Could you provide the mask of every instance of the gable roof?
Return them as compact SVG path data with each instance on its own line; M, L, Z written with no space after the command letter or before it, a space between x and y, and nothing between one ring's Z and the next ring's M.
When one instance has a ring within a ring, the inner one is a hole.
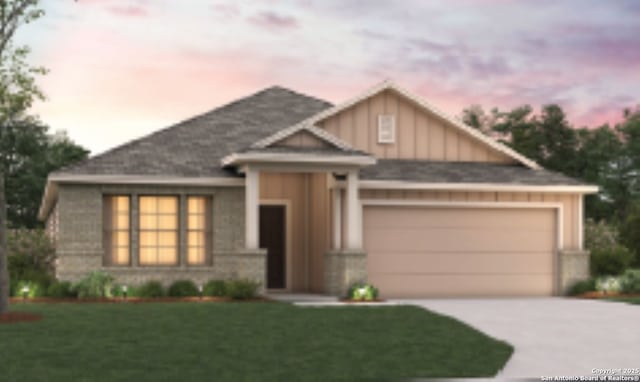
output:
M380 84L357 96L343 103L324 110L283 130L277 132L270 136L255 142L251 147L258 148L266 147L300 130L314 125L318 122L336 114L366 99L386 90L394 91L441 118L468 135L515 160L529 168L536 169L541 168L538 164L518 153L514 150L477 130L449 116L420 97L407 91L390 81L385 81Z
M63 168L52 173L52 177L68 175L146 175L192 177L229 177L240 176L233 171L221 167L221 159L227 155L247 148L254 142L272 134L331 107L330 103L280 87L270 87L259 92L130 142L71 166Z

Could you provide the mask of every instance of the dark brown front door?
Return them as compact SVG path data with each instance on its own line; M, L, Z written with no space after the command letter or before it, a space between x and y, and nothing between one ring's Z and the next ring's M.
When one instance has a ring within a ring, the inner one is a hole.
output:
M267 288L277 289L286 287L286 274L285 215L285 206L279 206L265 205L260 207L260 240L260 248L267 249Z

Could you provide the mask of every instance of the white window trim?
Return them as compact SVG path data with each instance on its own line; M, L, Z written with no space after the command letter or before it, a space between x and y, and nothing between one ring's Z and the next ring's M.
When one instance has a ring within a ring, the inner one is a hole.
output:
M377 130L378 134L378 138L377 140L379 144L392 144L396 143L396 116L392 114L378 114L378 128ZM383 127L387 127L390 129L389 134L390 137L388 139L384 139ZM383 126L382 122L384 118L390 118L391 121L389 126Z

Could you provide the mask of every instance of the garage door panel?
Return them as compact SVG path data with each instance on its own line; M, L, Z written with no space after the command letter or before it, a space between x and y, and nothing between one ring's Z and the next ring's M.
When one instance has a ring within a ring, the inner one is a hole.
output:
M476 229L436 228L432 229L396 227L394 222L393 227L368 229L365 238L365 248L372 248L383 251L424 251L447 252L470 252L475 250L492 251L517 251L526 248L530 251L547 251L552 249L554 245L552 229L539 230L531 230L515 229L497 230L493 228Z
M516 275L502 275L498 274L488 275L431 275L409 274L392 274L387 273L370 275L375 279L374 285L379 288L381 297L385 298L440 297L480 297L503 296L530 296L551 295L553 292L550 281L553 275L549 274Z
M554 287L555 251L557 238L555 214L554 209L500 208L472 208L373 206L365 206L364 211L364 246L368 254L368 276L370 281L380 288L381 295L387 297L551 295Z
M523 214L523 209L497 209L485 208L471 210L467 208L429 208L429 219L424 218L424 207L387 206L389 207L381 207L369 208L367 219L364 223L366 228L380 227L384 228L389 227L389 221L393 220L395 227L410 228L441 228L445 227L464 228L479 228L488 227L509 229L528 228L533 229L545 225L549 216L549 210L528 210Z
M548 252L511 252L505 253L487 252L428 253L422 252L373 252L368 254L371 269L382 269L390 273L411 273L434 274L445 273L450 274L454 273L509 274L546 273L553 268L552 258Z

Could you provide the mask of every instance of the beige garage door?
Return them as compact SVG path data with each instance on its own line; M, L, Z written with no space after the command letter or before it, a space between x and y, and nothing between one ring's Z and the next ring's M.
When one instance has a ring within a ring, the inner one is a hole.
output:
M364 246L368 254L368 280L379 288L382 297L510 296L535 295L553 295L554 284L556 236L555 209L448 208L381 206L364 206Z

